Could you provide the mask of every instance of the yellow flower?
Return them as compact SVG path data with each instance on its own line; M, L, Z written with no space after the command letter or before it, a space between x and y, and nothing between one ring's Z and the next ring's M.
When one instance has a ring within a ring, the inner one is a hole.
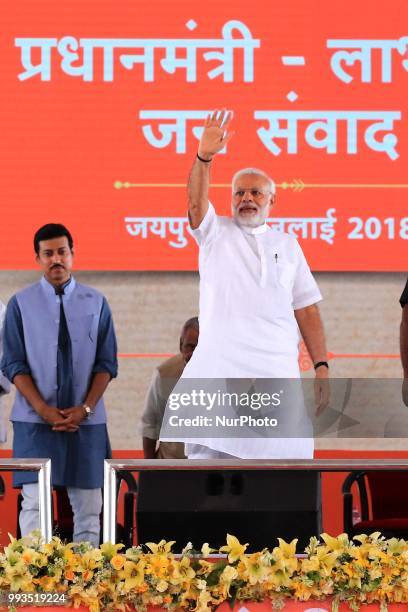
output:
M394 602L399 603L403 602L404 596L404 592L402 588L394 587L393 592L393 600Z
M387 545L389 554L394 555L399 555L406 551L407 549L407 542L402 539L392 538L387 541Z
M9 586L11 591L27 590L31 590L29 586L31 582L31 574L28 572L26 564L21 560L13 561L13 564L6 564L4 568L5 584Z
M209 609L208 604L212 602L212 598L211 594L207 591L201 591L199 597L197 601L197 605L193 610L196 612L209 612L210 608Z
M179 569L180 573L184 578L186 580L190 580L194 578L195 576L195 572L191 567L190 563L190 559L186 557L185 557L183 558L182 558L179 564Z
M84 553L80 558L81 565L86 569L93 570L101 566L101 562L103 558L102 550L98 549L93 549Z
M111 560L112 558L113 557L117 555L118 551L122 548L124 548L124 544L113 544L109 542L107 543L101 544L100 549L103 555L106 559Z
M331 552L327 552L327 547L321 546L315 549L315 554L310 557L310 559L301 559L301 569L303 573L315 572L319 572L321 576L327 577L330 576L337 559L337 553Z
M152 552L156 554L159 553L167 553L171 552L171 549L175 541L166 542L165 540L161 540L158 544L150 542L146 543L146 545Z
M34 581L40 586L42 590L48 592L57 590L56 589L56 582L55 577L48 576L44 576Z
M154 576L157 578L161 578L167 576L168 568L170 564L170 560L167 556L160 554L157 555L150 555L147 560L146 569L146 573Z
M68 563L72 565L73 564L77 561L77 557L72 550L69 545L65 548L63 555L64 560Z
M280 549L285 557L293 557L296 553L296 545L298 541L298 539L294 539L289 543L285 542L282 538L278 538L279 546Z
M383 576L383 572L381 568L377 567L378 568L374 568L369 571L370 580L375 580L382 577Z
M282 570L286 574L287 572L292 573L297 570L298 564L298 560L295 555L297 539L292 540L290 543L286 543L282 538L278 538L279 546L273 549L273 554L275 559L276 565L276 570Z
M119 570L123 568L125 561L125 559L123 555L115 555L110 559L110 563L115 570Z
M238 574L237 569L231 566L226 566L220 576L220 580L223 582L227 583L231 583L234 579L238 577Z
M32 560L33 560L35 554L38 554L32 549L27 549L27 548L21 553L21 557L24 562L28 565L32 564Z
M4 550L6 557L8 566L13 566L18 563L21 563L21 555L17 552L8 546Z
M98 600L96 599L92 599L87 602L88 609L89 607L89 612L99 612L100 610L100 605Z
M227 545L220 548L220 552L228 552L228 561L233 564L236 561L244 554L248 544L242 545L236 537L227 533Z
M267 576L269 571L267 567L262 564L261 553L255 553L250 556L242 558L242 562L248 575L250 584L254 585L263 581Z
M119 577L124 580L124 588L126 592L141 586L144 581L144 572L145 564L143 560L140 560L137 564L131 561L125 561L123 570L119 571Z
M295 584L295 586L294 593L295 597L301 601L308 601L312 595L312 591L309 586L304 583L305 582L300 581Z
M309 559L301 559L301 567L302 573L317 572L320 570L320 565L319 561L315 555L313 558Z
M380 603L384 610L387 603L408 603L408 542L394 538L387 540L379 533L356 536L357 545L342 534L336 538L323 533L321 545L314 537L306 550L308 557L299 561L296 557L296 539L288 543L279 538L279 544L271 551L267 549L246 555L247 544L242 545L235 536L228 534L227 543L221 550L228 553L229 566L224 560L215 565L204 559L191 558L186 554L177 559L170 551L174 542L149 543L150 552L145 555L140 547L132 547L124 554L120 554L121 545L105 544L98 550L85 543L64 545L56 538L46 545L39 536L14 540L0 554L0 589L31 592L41 590L47 592L64 592L71 607L87 606L91 612L114 610L125 612L130 604L141 611L152 605L185 610L195 608L196 612L209 612L228 598L234 586L238 601L260 601L271 597L277 609L289 596L301 601L326 598L332 596L349 601L353 610L363 604ZM202 556L210 556L213 551L207 543L202 546ZM192 548L188 544L185 553Z
M347 534L344 533L335 538L325 533L324 532L321 536L328 548L334 551L342 552L345 548L349 546L350 543Z
M183 583L187 583L192 580L196 576L195 571L191 567L189 558L183 557L180 562L174 564L169 570L170 577L169 580L172 585L179 585Z
M13 555L8 559L8 563L4 566L6 576L10 577L11 576L23 575L27 572L27 568L25 564L19 555Z
M283 587L288 587L291 583L291 579L285 571L274 566L272 569L273 570L268 577L268 585L269 583L273 586L273 590L279 590Z
M368 549L368 557L371 559L380 559L384 561L385 561L389 558L387 554L377 546L371 545L370 545Z
M197 573L200 575L206 574L210 574L213 570L214 568L214 564L205 560L201 559L197 562L199 562L200 568Z
M209 557L212 553L216 551L216 549L211 548L208 543L204 543L201 549L201 552L204 557Z

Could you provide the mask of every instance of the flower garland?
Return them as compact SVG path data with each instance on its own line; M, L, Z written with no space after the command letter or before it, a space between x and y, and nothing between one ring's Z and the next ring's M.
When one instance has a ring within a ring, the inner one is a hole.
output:
M0 590L5 591L39 593L64 593L70 606L88 606L91 612L123 610L132 605L140 612L145 612L148 605L160 606L170 611L189 610L208 612L224 602L271 600L275 608L282 608L287 598L301 601L332 598L334 612L341 601L346 601L354 611L363 603L379 603L384 611L389 603L408 603L408 542L394 538L387 540L379 534L355 536L351 541L345 533L335 538L323 533L320 541L312 536L303 559L296 556L296 539L289 543L279 538L279 546L246 555L247 544L242 544L232 535L227 535L227 544L217 551L204 544L200 552L194 551L190 543L179 556L170 552L174 542L147 543L144 547L133 547L121 553L122 544L103 544L96 550L86 543L64 544L55 536L50 543L45 543L35 531L31 536L17 540L11 537L11 542L0 555ZM225 553L226 558L210 561L209 557L218 552Z

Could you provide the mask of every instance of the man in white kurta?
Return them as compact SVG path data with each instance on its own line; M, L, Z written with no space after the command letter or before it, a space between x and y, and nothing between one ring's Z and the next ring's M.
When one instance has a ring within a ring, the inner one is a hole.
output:
M318 383L329 375L323 328L316 303L321 300L321 295L301 249L295 238L287 234L273 231L265 222L275 198L274 182L262 171L249 168L236 173L232 183L232 217L219 217L208 199L210 167L212 159L225 145L232 135L228 130L230 117L222 111L211 114L206 122L198 153L189 178L189 216L192 233L200 248L199 260L200 282L200 338L193 356L183 372L182 379L257 379L257 386L266 387L268 378L299 379L298 359L299 327L316 368L318 409L322 408L327 400L327 390ZM243 458L307 458L313 456L313 436L297 438L294 430L294 436L287 438L264 438L258 439L225 437L185 438L187 456L191 458L224 457L228 455ZM293 380L292 391L297 398L294 407L293 423L301 422L304 409L300 385Z

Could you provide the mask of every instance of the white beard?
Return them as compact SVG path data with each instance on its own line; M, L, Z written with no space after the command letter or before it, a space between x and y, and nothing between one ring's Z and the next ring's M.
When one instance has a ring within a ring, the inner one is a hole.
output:
M251 227L253 228L261 226L265 222L267 215L267 210L261 208L255 215L247 216L249 217L240 215L236 209L233 209L233 215L238 225L245 227Z

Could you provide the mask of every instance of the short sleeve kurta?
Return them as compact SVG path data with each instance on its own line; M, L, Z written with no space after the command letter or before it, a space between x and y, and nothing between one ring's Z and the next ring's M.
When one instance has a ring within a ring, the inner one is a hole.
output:
M295 238L287 234L273 231L265 224L257 228L242 228L231 218L217 216L211 203L208 211L199 228L191 231L200 248L199 260L200 282L200 337L194 353L183 373L183 377L219 377L290 378L299 376L298 359L299 331L293 311L319 302L322 297L301 249Z
M208 211L199 228L191 231L199 246L200 298L200 334L198 344L182 375L182 379L246 379L299 378L298 354L299 332L294 311L316 303L323 299L296 238L287 234L273 231L265 224L256 228L242 228L231 218L218 216L210 203ZM195 448L201 446L242 458L308 458L313 456L313 438L300 437L257 440L242 438L198 438L182 439L186 444L186 455L194 457ZM299 394L299 405L304 403Z

